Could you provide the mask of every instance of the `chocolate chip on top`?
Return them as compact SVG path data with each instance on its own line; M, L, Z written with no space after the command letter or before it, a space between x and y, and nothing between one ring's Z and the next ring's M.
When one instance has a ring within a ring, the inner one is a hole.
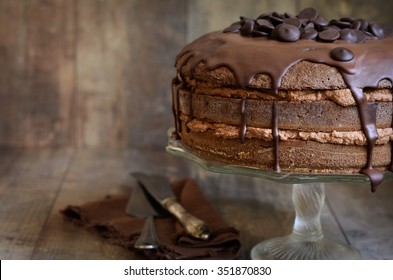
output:
M341 61L345 62L350 61L354 58L354 55L352 51L346 48L340 47L338 47L331 50L330 55L334 60Z
M349 18L333 19L329 21L319 15L314 8L305 8L296 17L288 13L280 14L276 12L270 13L265 13L261 15L256 19L252 19L245 17L240 17L240 20L225 28L223 32L232 32L239 33L243 36L260 37L266 37L285 42L294 42L300 39L307 39L316 40L322 42L334 42L337 40L344 40L351 43L362 43L371 39L380 39L392 34L391 29L384 28L380 25L374 22L369 22L364 19L355 19Z

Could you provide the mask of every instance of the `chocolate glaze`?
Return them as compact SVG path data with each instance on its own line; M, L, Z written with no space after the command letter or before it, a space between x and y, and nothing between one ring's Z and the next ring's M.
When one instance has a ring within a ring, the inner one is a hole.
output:
M182 86L182 85L175 77L172 82L172 97L173 103L172 108L173 114L175 121L175 126L176 134L177 138L180 138L178 134L182 132L182 129L180 115L179 111L180 103L179 91Z
M241 104L241 122L240 137L241 143L244 143L245 141L245 136L247 129L247 121L246 104L246 99L242 99Z
M343 77L345 82L352 93L357 105L363 132L367 138L368 146L367 164L360 172L370 178L373 192L383 179L383 174L372 168L372 158L375 142L378 137L376 126L375 104L368 102L362 90L368 87L375 88L381 80L386 79L393 81L393 35L380 40L370 40L360 44L354 44L339 40L333 43L323 43L311 40L300 40L295 43L285 43L262 37L263 38L242 37L235 33L212 32L203 36L186 46L177 57L176 67L180 69L190 61L189 76L193 80L193 72L200 62L204 62L209 70L215 69L224 66L231 70L241 87L245 88L249 86L256 74L262 73L270 75L272 79L272 88L277 94L283 77L290 67L301 61L327 64L338 69ZM331 51L337 47L346 48L354 54L354 58L350 61L336 61L330 55ZM275 166L276 172L280 170L279 162L278 133L277 114L275 114L272 121L272 128L275 147Z
M187 121L186 122L186 131L189 132L190 132L190 130L187 125L194 117L192 104L193 94L195 90L196 89L192 88L190 89L190 93L189 110L189 117Z
M275 155L274 160L274 171L278 172L282 171L281 170L279 162L279 138L278 119L278 105L276 101L273 101L272 116L272 133L274 145L274 151Z

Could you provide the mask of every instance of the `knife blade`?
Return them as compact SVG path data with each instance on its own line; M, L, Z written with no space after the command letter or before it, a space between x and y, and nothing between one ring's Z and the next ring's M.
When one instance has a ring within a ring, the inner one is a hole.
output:
M139 183L134 189L128 201L125 211L128 214L137 217L145 217L146 219L142 229L140 235L137 239L134 244L134 248L139 249L156 249L159 247L160 243L159 239L158 239L154 223L154 217L163 216L164 214L164 210L161 205L156 205L158 204L155 199L152 199L149 195L144 189Z
M134 189L127 203L125 211L129 214L137 217L141 217L154 216L159 217L168 216L168 213L157 200L148 193L142 184L137 180L137 185Z
M187 232L194 237L200 239L205 240L209 239L210 235L210 230L205 222L195 217L186 211L183 206L179 203L173 193L171 185L167 177L159 175L148 175L143 173L136 172L132 174L152 197L153 197L169 212L176 217L179 221L184 227Z

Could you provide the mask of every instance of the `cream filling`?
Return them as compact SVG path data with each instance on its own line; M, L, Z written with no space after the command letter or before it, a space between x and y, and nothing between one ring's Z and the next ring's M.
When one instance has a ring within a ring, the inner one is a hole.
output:
M362 131L344 131L322 132L306 132L291 130L279 130L279 136L281 141L294 140L314 141L324 143L347 145L367 145L367 140ZM202 133L208 130L213 130L214 135L218 137L229 138L240 138L240 131L239 127L225 124L205 122L197 119L194 119L188 123L187 126L192 132ZM267 128L247 127L245 138L254 138L261 139L265 141L273 141L272 130ZM377 131L379 136L376 142L377 145L382 145L388 143L389 141L393 141L393 128L377 129Z

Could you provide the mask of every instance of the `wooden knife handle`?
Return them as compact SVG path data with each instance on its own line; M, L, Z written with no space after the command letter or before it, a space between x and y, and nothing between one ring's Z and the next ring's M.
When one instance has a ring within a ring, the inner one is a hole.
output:
M164 207L179 220L189 234L196 238L206 240L210 237L210 230L205 222L195 217L189 213L177 202L175 198L170 197L165 199L161 202Z

